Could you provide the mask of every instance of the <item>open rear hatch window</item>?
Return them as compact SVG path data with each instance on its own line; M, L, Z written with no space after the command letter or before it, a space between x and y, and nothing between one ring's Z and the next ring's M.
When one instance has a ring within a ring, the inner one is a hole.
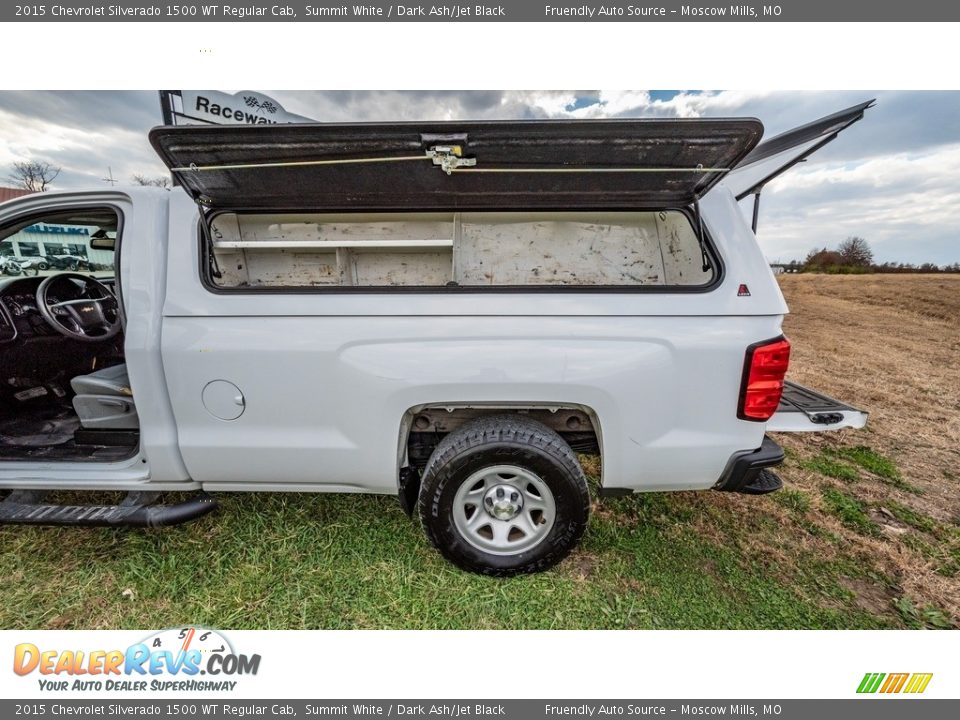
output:
M724 185L731 190L738 200L752 194L759 194L765 185L831 142L843 131L863 118L865 111L874 105L874 99L850 107L780 134L761 143L742 160L736 169L725 178Z
M754 118L708 119L397 123L158 127L150 132L151 143L186 191L203 206L214 209L263 211L323 209L358 210L657 209L689 206L714 186L755 147L763 132L762 124Z

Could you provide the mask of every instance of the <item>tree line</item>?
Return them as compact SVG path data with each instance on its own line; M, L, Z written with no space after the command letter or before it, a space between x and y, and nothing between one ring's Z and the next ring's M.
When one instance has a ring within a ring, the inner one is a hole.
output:
M13 187L39 193L48 191L52 184L61 173L62 168L41 160L30 160L14 162L6 179ZM169 176L147 176L139 173L131 176L131 181L133 185L152 187L168 188L172 185Z
M826 247L812 249L802 261L794 260L787 263L776 263L787 272L816 272L834 274L884 273L960 273L960 262L942 266L932 263L915 264L899 262L876 263L870 245L864 238L857 236L849 236L834 251Z

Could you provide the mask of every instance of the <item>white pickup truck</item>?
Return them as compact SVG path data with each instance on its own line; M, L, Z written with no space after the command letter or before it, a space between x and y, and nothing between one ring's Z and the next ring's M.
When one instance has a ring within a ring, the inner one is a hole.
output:
M0 241L25 245L54 230L84 244L92 269L0 279L0 489L0 523L155 527L192 520L215 508L214 492L359 492L397 495L406 511L418 513L428 537L447 558L470 571L503 576L546 569L568 555L586 529L591 495L576 452L601 454L600 495L706 489L759 494L782 486L770 469L784 454L765 433L863 427L866 413L786 381L790 346L780 331L787 307L737 200L753 195L754 216L763 184L832 139L864 114L867 102L759 144L763 128L755 118L160 127L149 138L179 185L172 190L102 189L31 195L0 205ZM61 505L46 496L51 491L126 491L117 505ZM170 491L194 494L170 505L159 499Z

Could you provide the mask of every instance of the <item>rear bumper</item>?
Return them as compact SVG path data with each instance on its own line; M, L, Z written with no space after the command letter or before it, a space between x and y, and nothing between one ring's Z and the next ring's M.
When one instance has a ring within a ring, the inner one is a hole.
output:
M713 487L714 490L738 492L752 483L763 469L778 465L783 462L785 455L784 450L775 442L765 435L761 447L755 450L735 453L730 459L721 477Z

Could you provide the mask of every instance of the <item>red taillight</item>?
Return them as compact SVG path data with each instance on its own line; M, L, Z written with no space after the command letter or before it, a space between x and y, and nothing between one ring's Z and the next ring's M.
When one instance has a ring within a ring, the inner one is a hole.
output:
M789 365L790 343L784 337L748 347L746 356L737 417L744 420L763 421L769 420L777 410L783 390L785 376Z

